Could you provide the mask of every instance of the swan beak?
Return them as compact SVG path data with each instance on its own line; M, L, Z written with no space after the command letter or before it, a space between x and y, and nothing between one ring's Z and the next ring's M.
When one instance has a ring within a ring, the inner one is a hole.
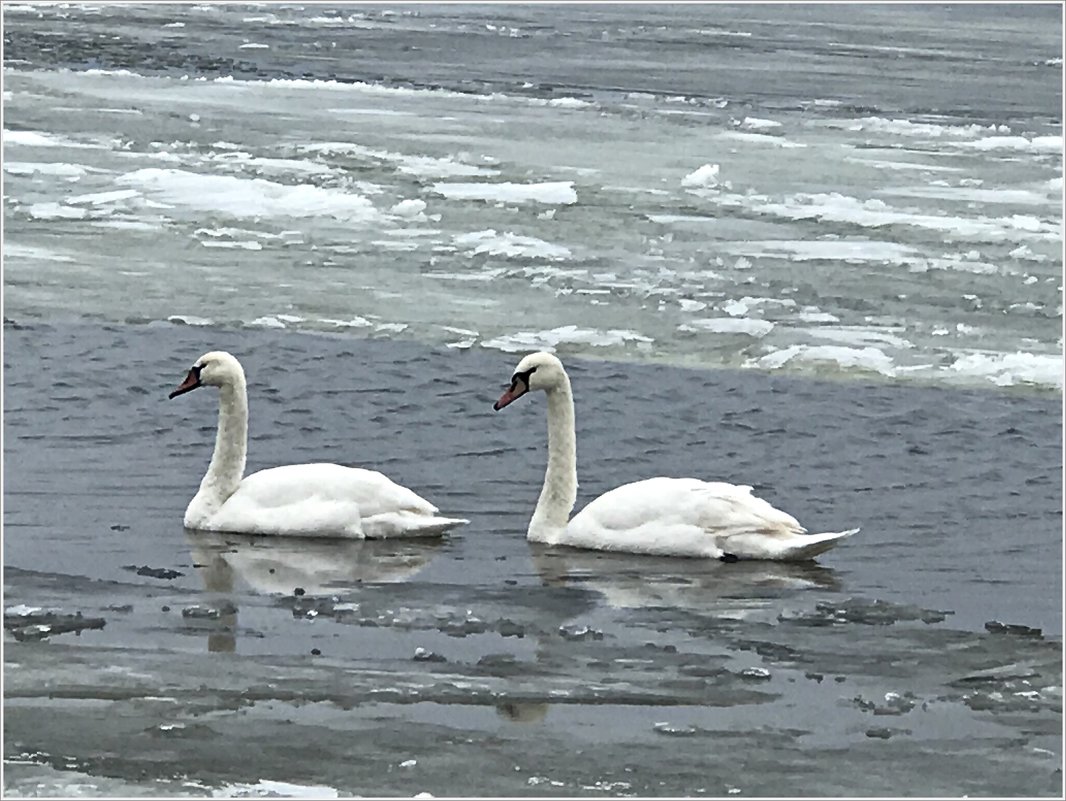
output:
M505 407L526 393L528 389L526 385L520 378L516 378L507 390L501 396L498 401L494 404L493 408L496 412Z
M168 398L172 399L178 396L193 390L201 386L199 374L199 371L193 368L189 372L182 384L169 394Z

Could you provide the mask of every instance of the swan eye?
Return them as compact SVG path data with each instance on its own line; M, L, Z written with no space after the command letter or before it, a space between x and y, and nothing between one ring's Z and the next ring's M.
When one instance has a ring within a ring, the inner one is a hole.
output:
M525 371L514 373L511 380L511 385L514 386L517 381L521 380L527 387L529 386L531 374L537 370L536 366L535 366Z

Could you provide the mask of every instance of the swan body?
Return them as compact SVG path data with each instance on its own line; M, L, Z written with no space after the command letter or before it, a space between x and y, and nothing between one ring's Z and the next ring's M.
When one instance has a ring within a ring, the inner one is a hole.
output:
M752 494L752 487L697 479L657 477L620 486L598 497L570 520L577 490L574 406L570 381L560 361L553 355L541 352L526 356L516 368L510 386L493 408L501 409L532 389L545 391L548 401L548 465L542 491L527 532L528 540L553 545L653 555L701 557L726 560L751 559L798 561L812 559L859 530L810 534L791 516Z
M220 388L219 426L212 460L197 492L185 511L184 524L189 530L312 537L384 538L437 535L467 520L439 517L437 506L376 471L325 463L290 465L263 470L245 477L248 414L246 380L241 364L230 354L216 350L199 357L183 382L169 397L173 398L206 384Z

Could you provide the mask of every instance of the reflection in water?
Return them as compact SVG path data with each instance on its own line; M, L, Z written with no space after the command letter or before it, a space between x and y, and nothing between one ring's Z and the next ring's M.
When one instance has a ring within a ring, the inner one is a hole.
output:
M379 540L345 540L294 538L194 531L186 529L193 562L203 577L205 592L219 595L210 602L220 612L213 620L207 643L208 652L232 653L236 650L237 624L237 603L233 596L237 577L255 593L265 595L291 595L298 590L309 595L333 594L353 589L364 583L388 583L404 581L423 569L440 547L440 540L431 539Z
M309 595L334 593L356 587L363 582L403 582L425 567L442 543L437 539L355 540L296 538L203 532L186 530L195 564L201 568L206 590L213 592L233 592L235 574L256 593L291 595L298 587Z
M544 719L548 712L550 704L541 702L507 702L496 705L497 714L502 718L514 723L539 723Z
M530 543L531 559L545 586L581 586L601 593L608 605L618 608L633 608L663 606L687 608L705 608L727 602L773 598L789 591L816 589L838 590L841 584L834 570L812 562L745 561L728 563L705 559L649 556L554 547Z

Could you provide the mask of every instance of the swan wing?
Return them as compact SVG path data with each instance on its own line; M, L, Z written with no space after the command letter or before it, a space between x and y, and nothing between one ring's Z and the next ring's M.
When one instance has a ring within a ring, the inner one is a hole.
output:
M248 476L209 521L209 530L297 536L333 536L364 537L413 536L439 533L463 521L438 517L436 507L413 491L394 482L380 472L326 463L316 463L270 468Z
M853 531L830 535L809 535L795 518L754 495L750 486L683 478L658 477L621 486L595 499L570 521L558 543L582 547L665 555L770 559L808 558L831 547L835 540Z

